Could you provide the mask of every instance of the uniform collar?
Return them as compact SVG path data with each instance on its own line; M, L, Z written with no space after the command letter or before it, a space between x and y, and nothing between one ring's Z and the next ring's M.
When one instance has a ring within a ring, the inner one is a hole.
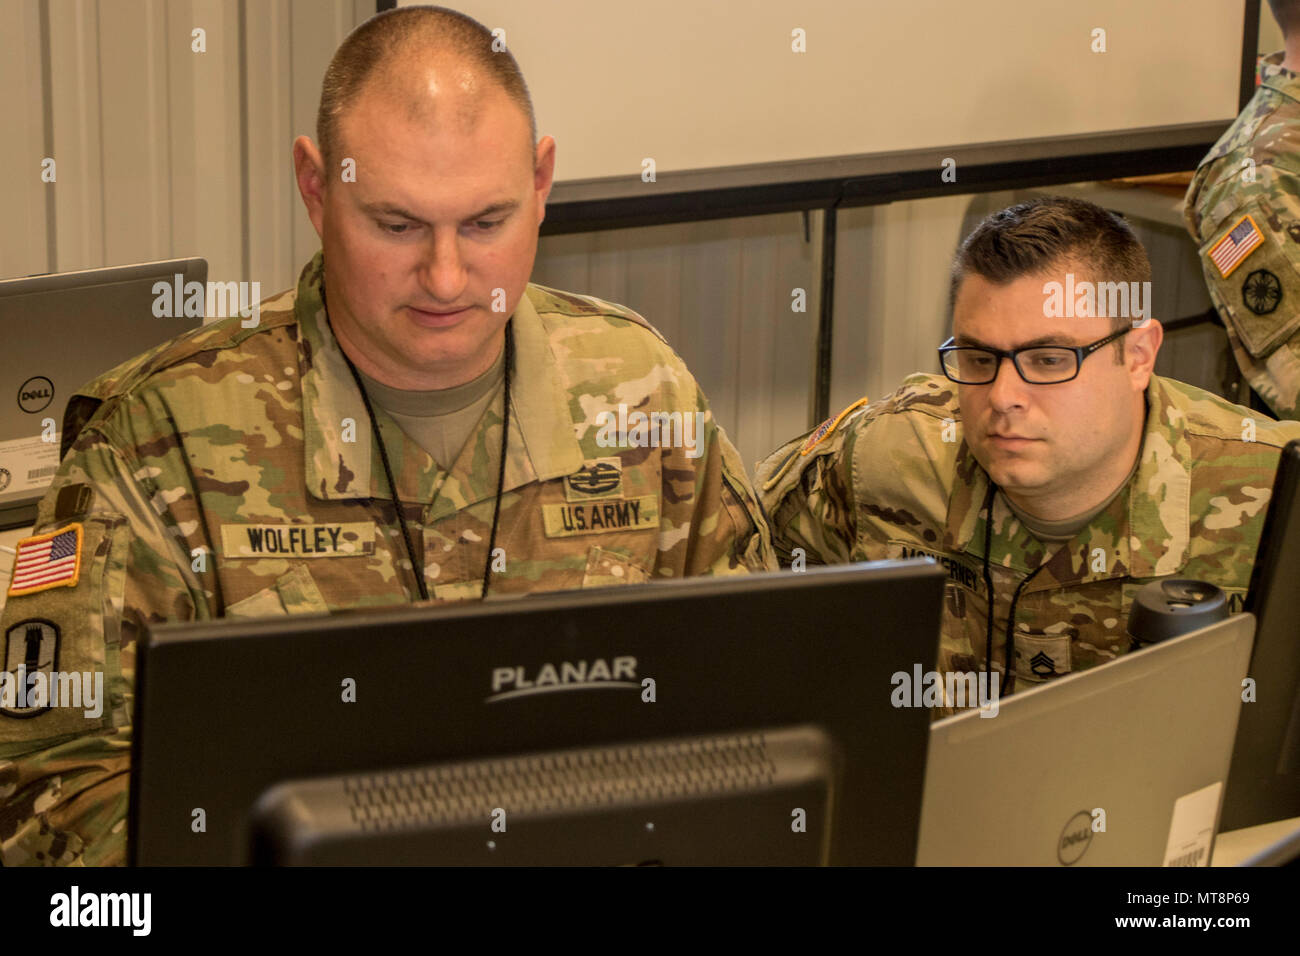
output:
M391 498L364 403L338 343L330 330L322 301L323 257L319 251L300 275L295 307L299 329L305 468L308 490L319 499ZM503 491L573 473L583 466L583 456L548 335L530 297L535 292L530 284L512 316L515 356L512 380L510 451ZM438 498L432 519L496 495L500 427L479 429L447 473L407 436L387 413L376 405L374 409L402 499L427 502Z
M1190 477L1183 407L1158 376L1152 376L1146 394L1148 407L1140 461L1125 493L1118 495L1105 510L1049 560L1053 565L1064 563L1055 576L1080 581L1107 579L1125 573L1135 578L1172 575L1186 563L1190 541ZM946 519L945 546L951 552L965 552L983 560L985 524L980 512L991 480L963 439L956 458L956 480ZM1018 521L999 495L994 504L990 563L1029 573L1042 563L1046 549ZM1094 571L1092 560L1098 548L1104 558Z
M1136 577L1153 577L1174 574L1186 563L1190 547L1191 453L1186 434L1186 409L1162 378L1153 375L1147 390L1148 407L1146 432L1137 471L1130 484L1127 507L1131 574Z
M1259 85L1273 90L1294 100L1300 100L1300 74L1283 68L1281 64L1285 57L1285 50L1263 57L1258 67Z
M530 283L514 312L512 325L515 339L515 369L512 384L512 421L516 423L523 446L538 480L549 480L574 473L583 467L584 457L576 428L583 423L572 416L570 398L551 346L551 339L531 298L541 293Z

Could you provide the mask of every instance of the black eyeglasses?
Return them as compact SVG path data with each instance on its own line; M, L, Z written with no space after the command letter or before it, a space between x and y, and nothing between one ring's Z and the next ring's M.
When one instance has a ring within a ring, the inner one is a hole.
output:
M1127 327L1086 346L1035 346L1007 351L985 347L952 345L956 338L950 338L938 349L944 373L952 382L971 385L990 384L995 380L1000 369L1002 357L1010 358L1018 373L1025 382L1031 384L1056 384L1070 381L1076 377L1085 358L1131 331L1132 326Z

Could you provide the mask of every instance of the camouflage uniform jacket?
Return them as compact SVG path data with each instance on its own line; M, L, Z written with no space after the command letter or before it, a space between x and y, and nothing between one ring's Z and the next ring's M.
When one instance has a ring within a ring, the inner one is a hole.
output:
M0 717L0 848L4 863L123 863L136 641L146 623L404 605L419 597L362 399L323 316L320 254L304 270L297 289L264 301L257 326L245 330L237 316L188 333L104 375L70 405L64 435L77 434L38 513L35 533L74 531L80 569L75 583L8 597L1 624L10 665L32 626L52 628L54 640L39 645L39 669L103 673L107 701L98 719L68 707ZM512 594L776 569L768 531L742 464L682 361L640 316L618 305L529 285L512 318L516 359L511 385L510 445L496 542L504 565L494 565L490 594ZM453 601L480 596L497 485L503 402L498 396L449 472L445 472L377 406L376 412L432 601ZM630 420L626 439L595 424L619 407L673 413L700 433L678 432L682 447L654 447ZM95 409L77 433L77 416Z
M1140 462L1126 489L1072 539L1054 550L1037 541L1010 510L1002 493L994 497L988 569L995 593L993 667L1002 669L1007 623L1014 597L1016 680L1037 682L1109 661L1131 649L1126 634L1128 612L1136 590L1153 579L1174 576L1210 581L1226 590L1234 610L1241 609L1282 445L1300 435L1300 423L1278 423L1184 383L1153 376L1147 390L1148 412ZM779 559L789 565L800 547L809 565L930 556L948 570L938 669L968 672L984 668L989 601L984 575L986 520L983 513L990 480L963 439L956 387L943 376L916 374L890 397L852 407L802 441L796 438L759 464L757 476Z
M1234 356L1244 377L1279 418L1300 419L1300 75L1281 68L1282 53L1267 57L1261 65L1261 85L1240 115L1201 162L1187 191L1184 211L1188 229L1197 243L1210 295L1226 329Z

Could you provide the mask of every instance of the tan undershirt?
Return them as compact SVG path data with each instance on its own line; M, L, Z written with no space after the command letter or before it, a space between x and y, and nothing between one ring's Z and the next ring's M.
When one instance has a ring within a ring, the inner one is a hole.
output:
M1127 476L1103 503L1071 518L1063 518L1058 522L1054 522L1026 514L1003 492L1002 497L1006 498L1006 505L1035 538L1047 545L1064 544L1085 528L1091 520L1105 511L1127 486L1138 471L1138 463L1141 459L1141 449L1134 461L1134 466Z
M1004 494L1008 507L1036 539L1046 544L1061 544L1069 541L1098 515L1109 507L1112 503L1128 485L1136 472L1141 456L1140 451L1132 469L1125 479L1108 498L1099 505L1080 514L1064 519L1052 521L1038 518L1027 514L1018 507Z
M1146 434L1144 430L1133 465L1128 475L1115 491L1100 505L1078 515L1057 521L1050 521L1030 516L1016 506L1003 491L1003 496L1012 512L1033 536L1041 542L1051 545L1061 544L1069 541L1112 503L1128 485L1135 475L1143 456ZM1150 413L1150 402L1144 395L1144 424Z
M489 370L469 382L449 389L422 391L396 389L383 384L359 372L368 394L374 403L385 410L411 439L428 453L443 470L450 469L498 392L504 377L504 351Z

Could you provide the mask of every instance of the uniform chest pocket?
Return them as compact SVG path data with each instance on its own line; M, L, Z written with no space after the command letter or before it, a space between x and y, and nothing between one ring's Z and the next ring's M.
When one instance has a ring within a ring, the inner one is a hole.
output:
M922 549L913 542L893 540L886 543L884 557L891 559L913 559L928 558L941 566L949 575L944 591L940 641L936 666L942 672L952 671L961 672L973 671L982 666L985 643L985 630L988 610L982 577L969 561L955 555Z
M1019 680L1040 683L1065 675L1072 671L1072 632L1065 629L1052 633L1025 630L1024 625L1018 625L1015 631L1015 657L1016 675Z
M583 588L602 587L645 583L650 577L649 572L631 559L614 551L599 547L592 547L589 552L582 584Z
M278 577L273 584L227 607L224 614L229 617L256 617L311 613L328 613L330 609L306 566L296 565Z
M615 549L591 546L585 554L573 554L540 562L527 563L523 567L507 565L506 573L490 583L489 599L495 594L548 592L619 586L644 583L650 580L651 574L634 558ZM432 597L444 601L461 601L478 600L482 595L482 583L480 579L438 583L432 590Z

